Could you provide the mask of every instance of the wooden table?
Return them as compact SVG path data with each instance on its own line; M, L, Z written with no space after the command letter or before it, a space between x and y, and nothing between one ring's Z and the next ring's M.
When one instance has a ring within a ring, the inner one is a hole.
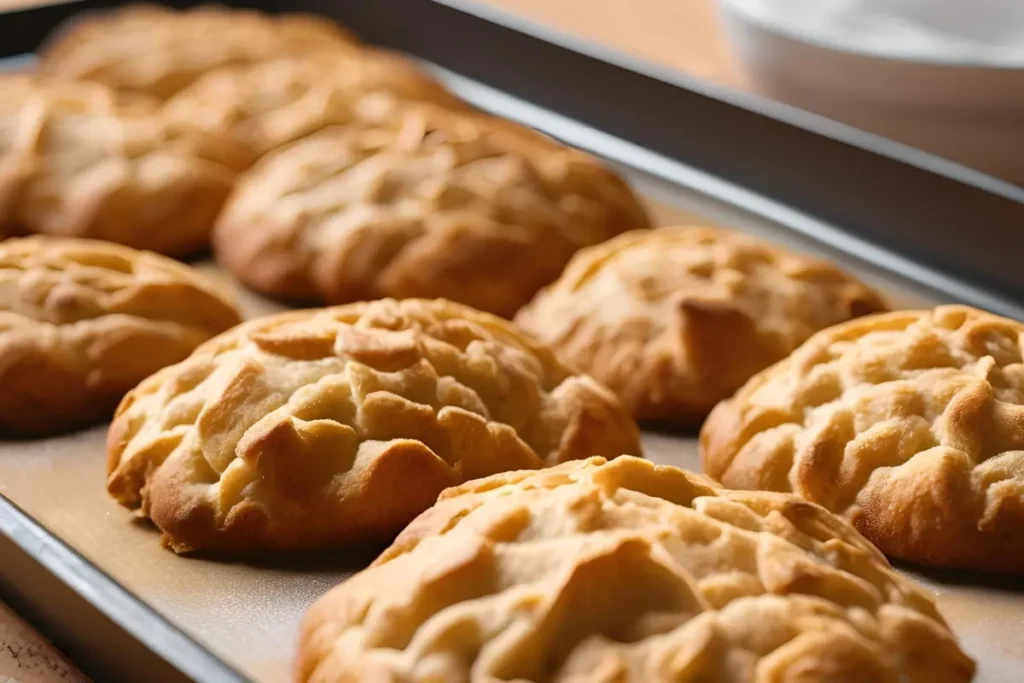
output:
M607 45L653 62L673 67L689 74L724 84L743 87L745 81L725 41L716 14L713 0L478 0L483 3L495 6L586 39Z
M0 601L0 681L5 682L9 680L15 683L88 683L87 679L72 666L62 655L26 624L9 608Z

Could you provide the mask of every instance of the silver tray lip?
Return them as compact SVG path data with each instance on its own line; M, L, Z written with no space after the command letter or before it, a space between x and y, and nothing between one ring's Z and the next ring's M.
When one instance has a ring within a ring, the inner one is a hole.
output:
M690 148L685 137L711 135L709 141L724 141L746 122L779 137L774 146L794 144L794 156L811 156L827 149L852 165L867 164L881 179L889 177L934 200L927 217L953 212L942 225L947 231L957 226L954 219L972 214L1005 219L1008 236L1015 225L1021 235L1001 245L1002 253L1024 253L1024 190L929 155L753 95L732 92L466 0L390 0L386 3L315 0L253 0L223 4L273 11L309 11L339 19L375 43L401 50L422 60L456 90L481 107L516 119L626 168L658 192L696 191L819 242L825 247L943 296L1024 320L1024 269L1017 269L1018 280L988 278L971 262L955 270L878 237L880 233L914 225L913 204L898 203L892 216L883 216L867 201L865 212L837 218L832 193L821 194L822 183L807 187L807 201L795 201L789 186L775 193L758 154L771 155L772 145L754 153L747 168L730 169L728 144L718 153L707 143ZM0 595L63 648L94 680L154 680L235 683L249 680L64 543L0 493ZM81 11L99 11L125 3L108 0L66 0L45 5L0 11L0 69L25 66L27 56L53 28ZM610 98L607 109L593 106L605 83L604 76L642 98L665 96L669 112L697 111L689 120L698 130L671 125L664 117L631 116ZM973 253L989 238L970 228L967 239L954 247ZM585 88L565 87L575 81L602 84ZM187 7L201 2L176 0L164 4ZM517 60L496 60L494 54L515 54ZM881 215L882 222L873 232L867 224ZM510 61L524 66L518 74L507 66ZM822 181L835 181L826 171L818 169ZM475 49L493 58L473 59ZM81 633L83 623L98 633ZM456 35L471 36L469 41L452 40ZM850 193L839 193L845 208Z
M118 680L131 681L147 680L174 683L193 681L216 683L246 683L248 679L189 636L25 513L5 495L0 496L0 596L54 641L59 643L74 662L96 681Z
M617 137L560 114L433 64L423 64L456 93L480 108L539 130L572 146L587 151L627 174L634 183L642 182L644 194L665 199L670 204L672 192L684 189L695 192L814 242L833 254L857 262L861 267L879 271L904 281L935 298L964 303L1015 319L1024 320L1024 300L1008 296L941 270L932 265L908 257L851 231L840 228L813 215L656 151Z

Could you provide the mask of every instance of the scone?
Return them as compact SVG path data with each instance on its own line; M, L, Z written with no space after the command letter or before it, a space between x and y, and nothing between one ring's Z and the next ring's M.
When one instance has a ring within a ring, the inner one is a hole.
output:
M1019 573L1024 572L1024 361L1022 357L1023 324L966 307L945 306L929 311L899 312L868 317L820 332L785 360L752 379L734 398L717 406L700 435L705 470L728 487L790 491L848 517L856 528L890 556L922 564Z
M109 417L123 395L152 372L182 360L201 343L240 322L239 314L223 292L193 269L157 255L96 241L37 236L0 242L0 436L35 436L59 433L92 424Z
M93 108L115 110L129 106L140 112L153 112L161 105L159 101L149 96L115 91L101 84L87 81L55 83L42 79L35 71L13 71L5 73L0 72L0 112L7 113L20 111L33 99L45 95L62 98L89 101Z
M167 103L165 113L171 120L194 124L213 133L227 132L260 155L331 125L343 125L378 108L391 106L395 100L427 101L450 107L460 108L463 104L439 83L407 59L381 51L367 50L356 56L326 52L289 57L214 70L181 91Z
M100 239L175 256L188 255L207 248L211 226L230 190L237 172L252 162L249 152L232 141L167 122L149 98L117 94L98 84L47 85L15 83L6 88L0 83L0 164L0 230Z
M927 593L894 572L881 554L846 524L820 508L786 495L723 491L701 476L623 456L610 462L598 457L543 471L501 474L444 492L437 504L413 522L372 566L341 584L312 605L304 620L294 678L299 683L366 680L410 683L516 681L635 683L954 683L971 681L975 666L961 650Z
M332 22L302 14L286 14L273 17L254 11L229 9L211 5L184 11L150 5L138 5L81 20L62 31L42 50L39 71L43 78L60 81L90 80L99 82L116 90L140 93L163 99L168 98L207 72L218 67L249 63L285 55L322 51L342 51L354 53L361 49L353 36Z
M122 504L151 519L162 531L165 544L175 551L205 550L239 553L338 549L354 543L388 541L409 521L432 504L442 489L470 479L512 469L537 468L596 454L640 453L637 427L610 392L587 377L571 375L552 355L500 319L445 301L383 301L289 313L255 320L205 344L186 360L147 379L121 402L108 441L108 491Z
M861 315L885 310L885 304L876 293L828 263L770 246L747 235L704 227L675 227L627 234L577 253L559 280L540 293L515 319L519 326L553 347L562 362L597 379L615 391L638 419L690 425L701 420L719 400L727 398L751 376L787 355L816 331Z
M242 177L214 230L214 247L218 260L246 285L259 292L282 299L339 303L388 297L448 298L508 318L541 287L556 278L576 249L605 240L626 230L648 227L648 216L624 182L591 158L517 126L480 115L450 112L427 106L410 106L380 120L326 129L268 155Z

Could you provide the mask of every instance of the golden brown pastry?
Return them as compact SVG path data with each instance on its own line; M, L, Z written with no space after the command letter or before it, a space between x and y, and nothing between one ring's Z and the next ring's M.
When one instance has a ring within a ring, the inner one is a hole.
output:
M239 314L224 293L193 269L157 255L96 241L37 236L0 242L0 436L32 436L53 434L93 424L110 416L121 397L144 378L159 369L182 360L202 342L240 322Z
M877 294L828 263L779 249L746 235L705 227L675 227L627 234L577 253L559 280L541 292L515 319L521 327L551 345L564 363L599 380L614 390L639 419L691 424L703 418L718 401L728 397L752 375L784 357L816 331L863 314L885 310L885 304Z
M84 81L61 83L52 83L40 78L37 73L20 71L0 74L0 112L7 115L21 111L33 100L42 97L46 97L86 103L98 111L115 111L127 109L141 113L152 113L160 106L159 101L146 95L118 92L98 83Z
M443 297L509 318L542 286L556 278L575 250L630 229L647 227L649 221L637 199L620 179L589 157L519 127L478 115L451 112L415 105L382 120L326 129L266 156L243 177L215 227L214 246L218 260L240 280L258 292L290 300L324 300L332 304L380 298Z
M538 472L514 472L475 481L443 493L437 504L414 521L373 565L324 595L307 613L301 635L294 680L303 683L367 680L412 683L440 681L525 681L634 683L897 683L954 683L971 681L975 666L962 651L926 593L893 571L879 552L845 523L816 506L786 495L722 491L701 476L623 456L608 463L599 457Z
M238 170L252 162L249 152L231 141L166 122L153 101L145 97L117 94L98 84L41 85L0 81L0 160L0 230L101 239L176 256L192 254L207 247L211 226L231 187Z
M195 124L213 133L227 132L260 155L331 125L343 125L383 107L394 106L394 100L428 101L450 107L462 107L462 103L439 83L407 59L381 51L367 50L357 55L326 52L289 57L214 70L181 91L168 102L165 112L172 121Z
M700 434L705 470L728 487L791 491L848 517L856 528L888 555L922 564L1024 573L1024 364L1021 347L1024 324L963 306L945 306L929 311L900 312L867 317L820 332L782 362L753 378L734 398L717 406Z
M245 64L288 55L326 51L356 54L361 50L355 37L332 22L309 15L285 14L272 17L255 11L230 9L212 5L181 11L153 5L138 5L80 20L60 32L42 52L38 71L43 78L59 81L91 80L120 91L140 93L165 100L209 71L220 67Z
M205 344L185 361L150 377L125 398L118 410L108 438L108 490L122 504L152 518L163 533L164 543L175 551L203 550L243 552L337 549L351 543L387 541L409 521L432 504L441 490L465 480L511 469L537 468L594 454L640 453L637 427L612 394L589 378L570 374L551 354L499 319L447 301L385 300L324 309L286 313L253 321Z
M6 112L16 110L21 107L25 99L33 93L36 87L36 77L32 72L16 71L14 72L0 72L0 111Z

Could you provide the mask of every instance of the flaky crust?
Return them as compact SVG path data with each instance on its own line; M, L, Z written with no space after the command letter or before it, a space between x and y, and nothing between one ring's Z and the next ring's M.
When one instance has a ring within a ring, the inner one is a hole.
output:
M139 96L119 95L98 84L49 85L20 82L7 87L0 80L0 90L6 103L0 106L0 228L19 233L33 232L62 236L95 238L176 256L188 255L207 248L211 226L233 183L238 170L252 162L249 152L230 141L166 122L151 99Z
M212 133L227 132L260 155L326 127L350 123L361 115L392 104L392 100L426 101L449 107L462 107L462 103L438 82L405 58L381 51L367 50L357 54L326 52L295 56L219 69L209 73L175 95L167 104L165 113L173 121L195 124Z
M239 314L224 293L192 269L155 254L136 251L103 242L47 237L4 240L0 249L0 435L32 436L57 433L92 424L110 416L121 397L141 380L161 368L184 359L197 345L240 322Z
M891 570L883 556L849 526L818 507L786 495L722 491L702 477L625 456L607 463L601 457L542 471L498 475L445 492L437 504L412 523L371 567L321 597L307 613L301 633L295 680L304 683L368 680L393 682L470 681L795 683L822 682L952 683L971 680L974 669L924 592Z
M860 315L885 310L885 304L876 293L828 263L770 246L746 235L705 227L673 227L627 234L577 253L559 280L541 292L515 319L518 325L553 347L563 362L598 379L616 392L638 419L692 424L703 418L718 401L728 397L755 373L781 359L818 330Z
M92 80L119 91L134 92L165 99L187 86L208 71L220 67L249 63L286 55L323 51L358 52L358 40L332 22L308 15L286 14L273 17L255 11L237 10L211 5L180 11L154 5L137 5L80 20L64 29L42 50L39 71L43 78L58 81Z
M252 289L280 298L338 303L387 297L444 297L509 318L543 285L555 279L576 249L649 224L641 205L622 181L591 158L506 122L424 106L407 107L380 121L327 129L266 156L242 178L215 229L214 246L219 261Z
M717 406L700 434L705 471L731 487L793 491L847 517L866 536L888 555L922 564L1024 573L1024 365L1021 347L1024 325L967 307L945 306L929 311L900 312L868 317L819 333L782 362L753 378L734 398Z
M638 429L612 394L589 378L571 375L552 355L500 319L445 301L385 300L326 309L292 312L253 321L200 347L187 361L151 376L123 400L111 428L108 441L108 490L121 503L153 518L171 549L246 552L332 549L352 543L386 541L433 502L441 490L465 480L511 469L535 468L595 454L640 453Z

